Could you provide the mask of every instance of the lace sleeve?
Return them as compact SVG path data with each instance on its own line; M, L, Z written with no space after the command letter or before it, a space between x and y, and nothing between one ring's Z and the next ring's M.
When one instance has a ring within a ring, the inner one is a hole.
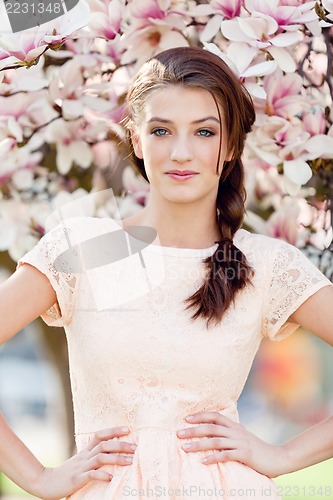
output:
M317 291L325 286L332 284L299 249L285 242L279 240L276 243L267 279L267 286L265 289L263 324L263 335L275 341L281 340L285 338L295 331L299 325L291 322L287 322L288 317L307 299Z
M57 296L57 302L49 309L41 315L42 319L50 326L62 327L70 323L74 307L75 292L77 288L78 275L73 273L69 268L66 272L56 270L55 260L68 248L73 229L72 219L65 220L43 236L35 247L20 258L17 264L17 268L26 263L30 264L46 275Z

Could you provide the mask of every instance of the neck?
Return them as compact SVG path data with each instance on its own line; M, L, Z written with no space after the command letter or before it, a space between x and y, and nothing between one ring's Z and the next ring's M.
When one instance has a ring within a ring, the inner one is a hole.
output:
M140 224L149 226L155 228L158 234L159 244L163 246L198 249L212 247L221 237L216 221L216 208L215 204L210 207L205 206L199 203L192 204L188 203L180 204L171 203L166 200L162 203L154 204L150 198L147 205L140 213L139 216Z

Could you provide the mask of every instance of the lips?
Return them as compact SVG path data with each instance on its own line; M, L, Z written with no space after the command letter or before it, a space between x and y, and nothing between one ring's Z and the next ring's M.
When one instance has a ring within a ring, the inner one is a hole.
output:
M197 174L198 173L194 171L184 170L172 170L165 173L169 174L180 175L184 175L184 176Z

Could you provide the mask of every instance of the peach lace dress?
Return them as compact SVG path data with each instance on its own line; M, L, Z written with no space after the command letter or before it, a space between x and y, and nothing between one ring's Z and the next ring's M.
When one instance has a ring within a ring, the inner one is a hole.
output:
M110 483L93 481L72 496L70 500L104 500L130 498L144 499L151 498L244 498L246 490L251 492L251 498L279 499L273 480L236 461L207 465L201 464L200 459L213 452L186 453L180 446L185 442L177 437L176 430L191 425L183 420L186 415L203 410L217 411L238 422L237 402L247 378L255 355L264 336L276 341L290 335L299 326L285 321L306 299L324 286L332 285L298 249L282 241L240 230L235 234L234 242L246 255L255 272L253 284L240 293L219 326L207 328L203 319L190 321L191 310L185 311L183 301L198 289L204 277L203 258L212 255L217 246L204 249L187 249L149 245L142 252L143 262L138 253L103 266L64 272L54 265L56 258L69 248L92 238L121 229L114 220L106 218L74 217L63 222L44 236L36 246L19 260L18 266L26 262L34 266L47 276L57 295L58 303L41 316L48 325L65 327L68 343L77 450L81 450L89 441L94 432L104 428L128 425L132 432L122 439L138 444L131 466L105 466L114 476Z

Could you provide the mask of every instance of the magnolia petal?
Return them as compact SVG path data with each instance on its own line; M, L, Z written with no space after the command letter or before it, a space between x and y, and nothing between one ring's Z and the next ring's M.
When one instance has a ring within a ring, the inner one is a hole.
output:
M274 10L278 7L279 1L280 0L245 0L245 9L252 13L256 11L261 12L265 12L268 10Z
M106 112L110 111L114 108L114 104L113 104L109 101L100 97L96 97L91 95L86 95L81 98L84 105L84 106L88 106L91 110L98 112ZM113 81L112 83L112 88L113 86Z
M245 76L246 71L249 66L253 60L254 57L257 53L257 49L254 47L250 47L247 43L239 42L231 42L227 50L227 55L231 61L235 61L236 66L237 64L238 72L243 76Z
M7 251L9 248L13 243L15 239L17 230L13 224L7 223L9 222L0 218L0 251Z
M58 144L57 149L56 162L58 170L61 175L66 175L70 171L72 164L72 157L70 149L68 146L62 144Z
M272 73L276 70L277 66L278 66L277 61L273 60L274 61L267 61L260 63L254 65L250 67L245 71L242 74L243 77L258 76L264 76Z
M300 184L302 185L307 183L311 179L312 175L312 171L308 164L302 159L298 158L298 159L288 161L284 161L283 166L284 175L290 180L296 184Z
M251 138L251 135L249 135L247 140L247 144L249 148L257 157L261 159L268 164L272 165L273 166L277 166L280 162L281 164L281 160L278 155L267 151L261 147L257 145L255 141Z
M272 46L268 49L270 53L277 62L280 68L287 73L290 73L295 71L296 69L296 65L295 61L290 53L285 49L281 47Z
M283 179L283 186L285 190L289 195L294 197L295 196L300 192L301 186L300 184L295 183L288 178L289 177L284 176Z
M260 17L243 18L241 17L238 18L239 24L240 27L249 38L257 40L262 40L264 34L271 35L278 30L278 25L276 21L271 17L260 13Z
M324 158L333 158L333 136L328 136L324 134L318 134L308 140L305 146L306 150L313 155L313 158L319 157Z
M45 44L42 45L36 48L29 51L24 60L26 62L31 62L35 60L47 49L47 45Z
M68 119L69 120L77 118L83 115L83 104L80 100L64 99L62 103L62 114L64 119Z
M249 82L245 82L245 86L251 95L259 99L263 99L265 100L267 96L266 91L259 85L255 83Z
M312 35L312 36L316 37L321 35L321 27L319 21L319 19L316 19L316 20L309 22L306 23L306 27L308 28Z
M267 223L258 215L252 211L247 209L245 215L244 220L245 224L251 228L254 232L261 234L266 234L267 227Z
M21 127L13 116L10 116L8 120L8 131L9 131L11 135L15 137L16 141L21 142L23 141L23 132Z
M213 39L217 32L219 31L223 17L219 15L215 15L208 21L204 29L200 35L200 41L202 42L206 42L209 40Z
M184 46L188 46L188 42L183 35L175 31L170 30L164 34L163 35L160 44L161 50L165 50L170 48Z
M240 27L237 21L235 20L224 20L221 24L221 31L224 37L232 41L241 42L245 42L249 40L249 38Z
M73 141L69 146L72 158L77 164L83 168L88 168L91 164L93 160L93 156L92 151L89 145L83 141L79 140L77 141Z
M212 43L208 43L204 42L204 48L220 57L229 67L236 75L238 77L240 76L239 73L238 69L230 58L223 52L218 48L216 44Z
M271 43L276 46L279 47L287 47L291 45L293 45L297 43L301 40L303 34L297 31L296 31L294 32L289 32L281 33L274 37L270 39Z
M27 75L26 68L21 68L16 71L20 71L20 78L18 78L16 83L17 87L17 90L28 92L32 92L40 90L44 88L47 88L48 82L47 80L41 77Z

